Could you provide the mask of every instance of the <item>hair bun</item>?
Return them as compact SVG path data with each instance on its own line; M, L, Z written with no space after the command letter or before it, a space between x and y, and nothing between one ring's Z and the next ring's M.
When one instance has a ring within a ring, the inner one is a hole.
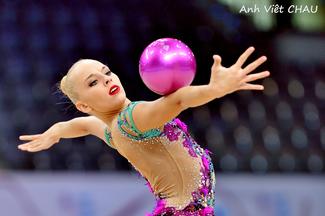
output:
M65 75L61 80L60 85L60 89L63 93L63 94L67 95L66 86L66 82L67 76Z

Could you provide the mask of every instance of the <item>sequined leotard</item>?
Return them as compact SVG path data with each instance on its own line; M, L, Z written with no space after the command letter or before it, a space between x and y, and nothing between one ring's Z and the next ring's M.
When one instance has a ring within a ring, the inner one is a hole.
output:
M133 120L132 114L133 108L140 102L131 102L119 115L114 126L109 130L105 129L105 136L110 146L114 148L131 163L134 168L144 177L152 193L154 193L157 203L152 213L147 216L167 216L171 215L182 216L187 216L191 215L196 216L213 216L215 178L213 166L208 150L203 149L192 139L187 130L187 126L177 118L165 124L163 127L154 129L141 133L136 127Z

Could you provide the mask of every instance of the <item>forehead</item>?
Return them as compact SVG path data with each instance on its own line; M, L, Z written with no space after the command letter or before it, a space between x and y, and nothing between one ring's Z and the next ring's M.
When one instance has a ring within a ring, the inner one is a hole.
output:
M80 76L82 74L94 72L99 71L101 70L103 66L106 66L100 62L95 60L88 59L86 60L81 60L74 65L72 66L71 70L71 74L75 74L76 71Z
M85 79L89 74L97 72L100 72L105 65L99 61L88 59L84 60L81 60L73 65L71 69L70 70L70 75L69 73L70 79L75 80Z

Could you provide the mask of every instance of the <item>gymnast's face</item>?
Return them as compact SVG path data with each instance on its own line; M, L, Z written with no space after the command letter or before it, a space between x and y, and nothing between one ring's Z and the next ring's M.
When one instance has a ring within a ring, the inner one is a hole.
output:
M92 114L109 114L119 109L123 106L126 99L126 94L117 75L110 71L110 69L105 65L98 61L89 59L79 61L71 70L70 78L73 83L73 88L77 95L78 95L78 99L75 104L77 109L85 113Z

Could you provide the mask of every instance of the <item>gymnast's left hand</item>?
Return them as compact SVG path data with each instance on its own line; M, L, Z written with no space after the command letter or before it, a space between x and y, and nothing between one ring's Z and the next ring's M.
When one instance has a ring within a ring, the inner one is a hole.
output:
M221 66L221 57L217 55L213 55L214 63L211 68L211 74L209 86L217 92L222 96L229 94L238 90L262 90L264 89L263 85L249 83L257 80L270 76L270 71L265 71L257 73L249 74L253 71L259 66L267 60L266 56L262 56L256 60L244 67L242 67L245 62L249 56L253 53L255 47L250 47L239 57L235 64L234 64L228 68Z

